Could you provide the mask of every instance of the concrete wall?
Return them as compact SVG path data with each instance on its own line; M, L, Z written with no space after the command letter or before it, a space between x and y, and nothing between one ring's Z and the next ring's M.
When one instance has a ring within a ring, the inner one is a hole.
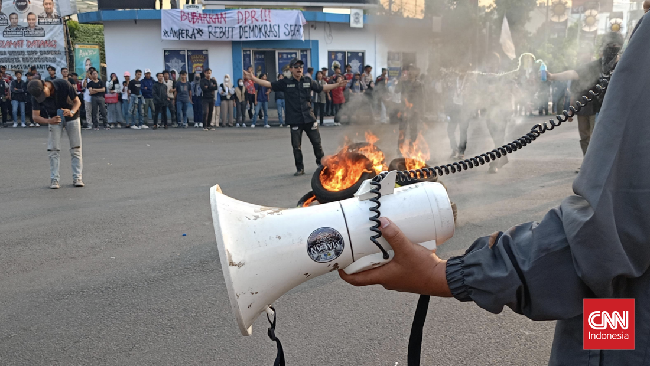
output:
M285 48L307 48L309 41L318 48L311 55L313 67L322 67L328 64L327 51L365 51L366 55L365 63L374 66L373 74L377 75L383 67L387 67L387 55L389 51L417 53L417 64L426 72L428 56L426 30L415 26L410 27L400 26L388 27L382 24L368 24L362 29L350 28L348 24L336 23L311 22L305 29L305 42L299 47L296 41L274 41L240 42L234 48L232 42L178 41L161 41L160 20L139 20L136 25L134 21L113 21L104 23L107 69L108 74L115 72L122 78L124 71L134 72L137 68L142 69L149 68L154 72L161 71L166 67L163 63L164 49L207 49L209 53L209 62L214 75L219 79L228 72L235 80L241 76L235 75L240 70L241 58L240 47L247 48L254 44L256 49L268 44L270 48L284 48L281 44L297 46Z

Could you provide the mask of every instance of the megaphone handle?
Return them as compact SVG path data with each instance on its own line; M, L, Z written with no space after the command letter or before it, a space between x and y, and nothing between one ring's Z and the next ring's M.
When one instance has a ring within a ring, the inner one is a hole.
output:
M387 251L388 255L388 259L384 259L383 254L379 253L374 254L363 257L356 261L351 264L344 269L344 272L349 275L354 274L361 272L379 267L384 265L392 260L394 256L394 251Z

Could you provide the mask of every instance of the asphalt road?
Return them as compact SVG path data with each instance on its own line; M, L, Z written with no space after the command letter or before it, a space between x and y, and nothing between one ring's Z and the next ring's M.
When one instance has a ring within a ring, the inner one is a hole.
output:
M34 129L0 128L0 365L272 365L276 347L266 336L266 319L261 316L255 324L252 337L241 337L231 311L216 247L209 201L209 188L218 182L228 196L264 206L292 207L309 188L310 175L316 168L308 139L303 140L308 175L295 178L288 128L222 129L210 133L194 129L83 131L85 188L73 188L68 151L61 154L62 189L48 190L47 128ZM417 296L386 291L381 287L353 288L333 273L308 281L277 300L278 334L285 347L288 365L406 365L407 341ZM460 212L456 235L441 247L439 254L444 258L461 254L475 239L523 222L538 220L572 191L571 185L582 158L576 124L566 124L510 157L510 163L496 175L488 175L486 166L443 179ZM490 314L471 303L460 303L453 299L433 299L425 329L423 359L424 365L539 365L547 362L554 329L554 322L533 322L506 309L499 315ZM395 125L323 128L322 132L326 154L333 154L347 136L356 141L369 127L382 138L378 144L391 158L396 148ZM434 163L446 161L449 154L446 126L433 126L425 131ZM483 121L471 123L468 154L480 153L492 147ZM541 119L528 117L510 125L508 135L519 136Z

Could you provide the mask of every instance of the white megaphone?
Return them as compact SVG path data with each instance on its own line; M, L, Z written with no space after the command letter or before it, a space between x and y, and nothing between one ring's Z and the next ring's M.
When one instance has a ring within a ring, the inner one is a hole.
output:
M372 213L369 209L376 204L368 199L376 197L371 191L370 181L365 181L353 198L304 208L285 209L259 206L236 200L223 194L218 184L211 189L211 202L217 245L231 305L242 335L251 335L254 320L264 312L270 312L269 308L280 296L309 279L334 271L340 268L351 274L383 265L393 258L393 250L389 251L390 259L384 260L378 248L369 238L374 234L370 229L375 223L369 220ZM410 240L432 250L454 235L454 220L452 208L445 188L439 183L424 182L395 189L396 172L390 172L381 182L381 216L389 218L398 225ZM384 238L378 240L386 250L392 249Z

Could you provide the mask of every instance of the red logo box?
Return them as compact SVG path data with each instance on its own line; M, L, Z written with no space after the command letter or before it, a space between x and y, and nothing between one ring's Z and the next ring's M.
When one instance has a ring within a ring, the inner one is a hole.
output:
M635 299L583 299L583 345L585 350L635 350Z

